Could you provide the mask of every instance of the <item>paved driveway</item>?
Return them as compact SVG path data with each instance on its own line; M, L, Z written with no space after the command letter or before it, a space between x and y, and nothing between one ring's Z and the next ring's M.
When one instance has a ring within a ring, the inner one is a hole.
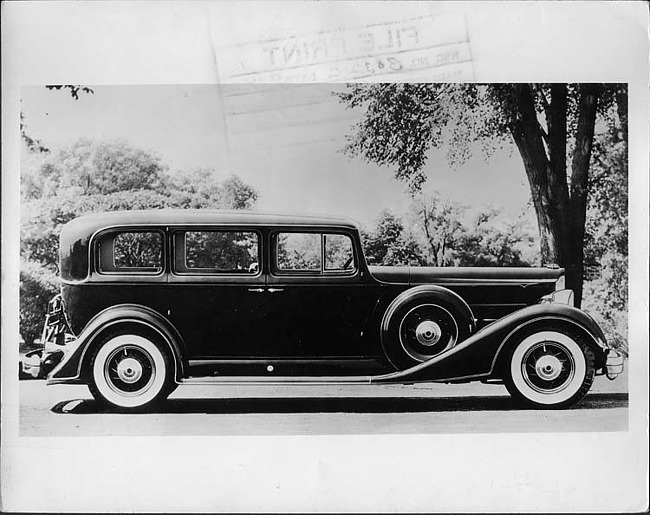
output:
M612 382L603 377L598 377L586 398L573 408L564 410L529 410L517 408L503 386L474 383L459 385L435 384L400 386L355 385L351 386L238 386L182 385L174 392L166 404L152 412L135 414L123 414L104 409L93 400L85 386L59 385L46 387L44 381L20 381L20 435L25 436L195 435L251 435L457 433L595 431L625 431L628 426L627 375Z

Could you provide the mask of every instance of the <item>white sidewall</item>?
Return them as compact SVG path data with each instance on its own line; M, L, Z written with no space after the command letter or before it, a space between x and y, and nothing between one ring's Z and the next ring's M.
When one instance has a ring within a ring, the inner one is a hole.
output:
M567 401L579 391L585 379L587 371L586 360L581 348L572 338L562 333L554 331L540 331L529 336L519 343L512 356L510 364L510 371L513 384L520 393L529 400L539 404L554 405ZM570 384L561 391L553 393L542 393L535 390L528 384L522 373L522 362L529 349L542 341L556 342L562 345L569 351L573 358L575 368L573 377Z
M123 334L115 337L104 343L94 359L92 374L95 385L100 394L109 402L117 407L133 408L145 405L154 399L163 390L168 372L163 354L155 344L146 338L136 335ZM133 396L123 395L115 391L107 381L104 372L105 362L113 352L124 345L137 346L146 351L153 358L155 373L152 383L147 390L140 395Z

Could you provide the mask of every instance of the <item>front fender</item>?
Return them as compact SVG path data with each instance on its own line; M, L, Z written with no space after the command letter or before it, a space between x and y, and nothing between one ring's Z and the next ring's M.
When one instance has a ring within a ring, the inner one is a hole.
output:
M48 375L47 384L82 382L82 368L85 362L87 351L95 339L108 329L118 325L130 323L139 324L157 332L168 346L175 362L175 377L178 382L183 376L186 365L185 358L185 345L181 337L170 322L159 313L147 307L134 304L120 304L103 310L90 320L75 341L66 346L64 358L52 372Z
M599 357L599 366L603 366L605 357L606 339L598 324L587 314L574 307L557 303L546 303L526 307L496 321L480 330L453 348L429 360L408 369L389 374L373 377L371 382L376 383L422 382L426 381L443 382L463 381L490 377L494 371L499 357L509 339L529 324L547 321L550 323L559 322L575 326L589 337L595 349L600 348Z

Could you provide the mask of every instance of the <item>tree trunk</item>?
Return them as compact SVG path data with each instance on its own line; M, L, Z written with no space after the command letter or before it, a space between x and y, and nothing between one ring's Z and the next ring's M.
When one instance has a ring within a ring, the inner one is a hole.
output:
M585 84L581 86L578 104L578 119L575 150L572 158L570 195L567 182L566 163L567 116L567 91L565 85L553 84L551 88L551 103L547 107L549 134L545 134L537 119L533 89L525 85L513 86L515 105L515 115L510 123L510 130L522 158L531 189L531 194L537 217L541 241L542 264L555 263L565 268L566 286L574 291L576 306L580 307L582 298L584 242L587 200L588 174L593 140L598 98L601 86L597 84ZM544 145L545 135L549 150L548 157Z
M557 264L564 267L569 257L565 252L567 239L566 216L566 208L568 204L568 190L565 177L563 182L553 168L553 163L547 156L543 140L544 136L536 114L534 97L529 86L525 84L514 85L515 115L509 125L510 131L521 155L529 182L533 204L537 217L540 236L542 264ZM562 121L558 119L553 124L553 138L549 137L549 146L555 162L559 161L558 155L563 151L563 145L558 134L562 134L562 130L566 131L566 120Z
M588 174L593 141L598 99L601 86L597 84L582 84L578 104L578 120L574 153L572 159L570 214L569 218L570 236L568 243L570 259L568 265L571 272L567 274L566 287L574 290L576 307L580 307L582 298L584 263L584 241L587 203L588 197Z

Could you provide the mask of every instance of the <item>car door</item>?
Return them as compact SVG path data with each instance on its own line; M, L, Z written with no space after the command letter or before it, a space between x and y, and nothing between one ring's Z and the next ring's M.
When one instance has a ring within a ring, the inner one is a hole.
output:
M268 313L266 308L265 279L262 263L262 232L244 227L171 227L173 266L169 281L170 303L169 318L182 336L188 348L190 358L244 358L265 355L270 347L269 334L262 329L266 324Z
M274 230L270 236L270 268L267 280L267 294L273 301L269 303L270 311L270 331L276 344L285 350L287 358L334 358L373 357L379 354L378 345L361 338L366 322L370 316L377 300L377 289L359 263L360 249L355 248L355 240L351 234L343 230L320 230L293 228Z

